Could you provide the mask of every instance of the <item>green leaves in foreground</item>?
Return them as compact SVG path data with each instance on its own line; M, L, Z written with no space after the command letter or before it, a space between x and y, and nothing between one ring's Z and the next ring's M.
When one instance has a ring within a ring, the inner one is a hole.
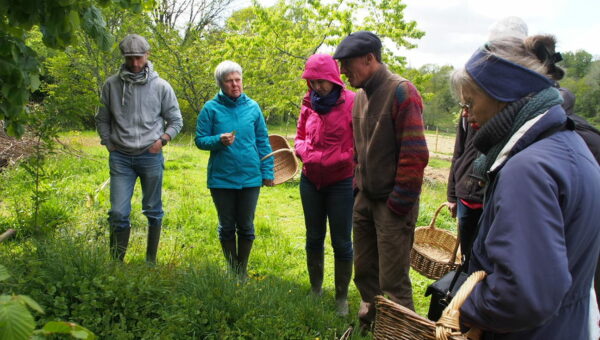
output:
M78 32L83 31L94 40L101 50L108 50L113 45L114 39L108 29L101 12L95 5L103 6L109 5L111 1L106 0L88 1L60 0L28 0L14 1L0 0L0 45L2 49L0 53L0 120L4 120L9 134L15 136L21 136L24 131L22 124L28 121L26 106L31 92L37 90L40 83L39 76L39 56L31 49L25 45L28 33L34 26L38 26L43 35L43 42L47 47L62 50L76 42ZM130 8L138 12L154 5L154 0L111 0L123 9Z
M24 295L0 295L0 338L4 340L39 339L44 339L46 335L59 334L69 335L74 338L91 340L96 338L94 334L85 328L73 323L59 321L59 322L52 321L47 323L41 330L35 330L36 323L29 309L35 310L37 312L43 314L43 310L39 304L29 297ZM0 265L0 281L4 281L10 277L10 275L4 266Z
M62 334L69 335L74 338L78 339L82 339L91 340L97 338L92 332L85 328L76 324L68 322L60 322L50 321L40 330L35 331L36 334L48 335L55 334Z

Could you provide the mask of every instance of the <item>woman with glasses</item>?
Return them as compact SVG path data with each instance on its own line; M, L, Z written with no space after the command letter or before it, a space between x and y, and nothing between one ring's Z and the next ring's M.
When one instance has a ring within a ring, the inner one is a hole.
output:
M463 261L462 268L465 272L468 268L468 260L472 244L477 232L477 225L483 209L483 200L485 183L484 179L474 174L473 169L473 163L479 153L473 145L473 138L479 127L476 123L469 123L467 119L471 104L459 102L460 110L460 118L458 123L454 150L447 188L447 203L453 217L457 218L459 231L460 245ZM521 18L511 16L500 19L490 27L489 41L509 37L513 37L522 39L526 38L528 31L527 25Z
M491 41L474 53L463 69L455 71L451 78L453 90L467 106L467 121L480 127L473 139L473 145L482 154L474 161L474 173L486 180L486 190L479 230L471 252L469 272L484 270L488 276L477 285L459 310L462 325L483 330L483 339L505 340L510 339L589 339L588 325L590 289L600 248L600 167L583 141L575 132L561 105L563 101L554 80L563 78L564 72L556 63L560 57L555 51L555 39L550 36L533 36L525 39L505 38Z

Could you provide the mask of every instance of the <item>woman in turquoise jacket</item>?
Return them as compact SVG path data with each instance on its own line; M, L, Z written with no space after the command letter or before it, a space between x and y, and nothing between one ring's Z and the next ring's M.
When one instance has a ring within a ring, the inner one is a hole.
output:
M211 151L208 166L208 187L218 213L219 224L218 229L220 242L229 267L243 277L247 277L247 265L254 238L254 215L261 185L273 186L273 157L260 161L263 157L271 152L266 124L259 105L243 93L242 70L240 65L231 61L224 61L218 65L215 71L215 79L221 90L212 100L206 102L197 119L195 143L199 149Z

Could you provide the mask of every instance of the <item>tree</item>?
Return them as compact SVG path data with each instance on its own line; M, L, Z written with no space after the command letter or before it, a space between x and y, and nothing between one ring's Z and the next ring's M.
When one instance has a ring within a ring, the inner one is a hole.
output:
M579 79L583 78L588 72L592 62L593 57L590 53L584 50L579 50L575 52L567 52L563 54L563 60L561 64L562 67L566 68L567 75L574 78Z
M156 48L153 49L152 58L158 60L154 67L164 74L175 90L178 95L185 123L184 128L193 130L195 120L203 104L214 96L214 83L212 75L212 69L215 59L220 57L214 53L223 42L219 39L220 33L219 23L227 8L234 0L161 0L159 6L151 13L151 19L148 23Z
M417 72L424 78L422 86L422 96L424 100L424 118L427 125L448 129L452 129L456 124L455 120L457 111L457 101L453 96L450 89L450 76L454 69L450 66L424 65Z
M82 31L91 38L101 49L106 50L112 46L114 40L108 31L99 7L105 6L112 2L124 8L131 8L139 12L146 5L151 4L150 0L89 0L85 1L25 0L18 1L6 0L0 0L0 43L3 47L0 51L0 120L4 120L9 134L14 135L20 135L24 132L22 124L26 121L27 105L31 91L36 90L40 84L40 69L39 56L25 43L29 35L29 31L35 26L39 27L43 37L43 42L47 47L61 50L76 42L77 32Z
M306 91L306 83L300 79L306 58L317 52L333 52L337 44L349 33L363 29L374 31L387 42L384 47L384 61L392 66L396 71L404 66L404 58L392 52L400 46L411 48L415 46L408 39L419 39L424 33L416 29L416 22L406 22L402 13L405 7L400 0L339 0L331 2L316 0L280 0L273 7L263 8L255 0L251 8L236 12L228 21L225 30L225 43L220 54L227 58L237 60L244 68L244 75L246 87L250 95L260 103L271 122L286 120L291 115L296 116L302 96Z

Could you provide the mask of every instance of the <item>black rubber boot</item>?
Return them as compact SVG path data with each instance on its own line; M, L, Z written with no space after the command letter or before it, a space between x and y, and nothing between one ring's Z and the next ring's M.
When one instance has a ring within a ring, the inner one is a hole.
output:
M241 238L238 238L238 258L237 256L238 264L238 275L242 280L246 280L248 276L247 272L247 268L249 257L253 244L253 240L249 240Z
M237 267L237 259L236 242L235 237L234 239L225 241L221 240L221 244L224 256L225 256L230 271L235 272L235 271Z
M130 228L127 228L116 231L111 227L110 236L110 251L112 258L123 262L127 249L130 236Z
M324 272L324 252L315 252L307 250L307 266L311 288L311 292L315 295L319 296L322 295L322 287Z
M345 261L335 260L335 287L336 309L337 314L341 316L347 316L349 311L347 298L348 294L348 289L350 281L352 276L353 262L351 261Z
M156 264L157 253L161 232L161 225L148 226L147 246L146 257L146 262L150 264Z

